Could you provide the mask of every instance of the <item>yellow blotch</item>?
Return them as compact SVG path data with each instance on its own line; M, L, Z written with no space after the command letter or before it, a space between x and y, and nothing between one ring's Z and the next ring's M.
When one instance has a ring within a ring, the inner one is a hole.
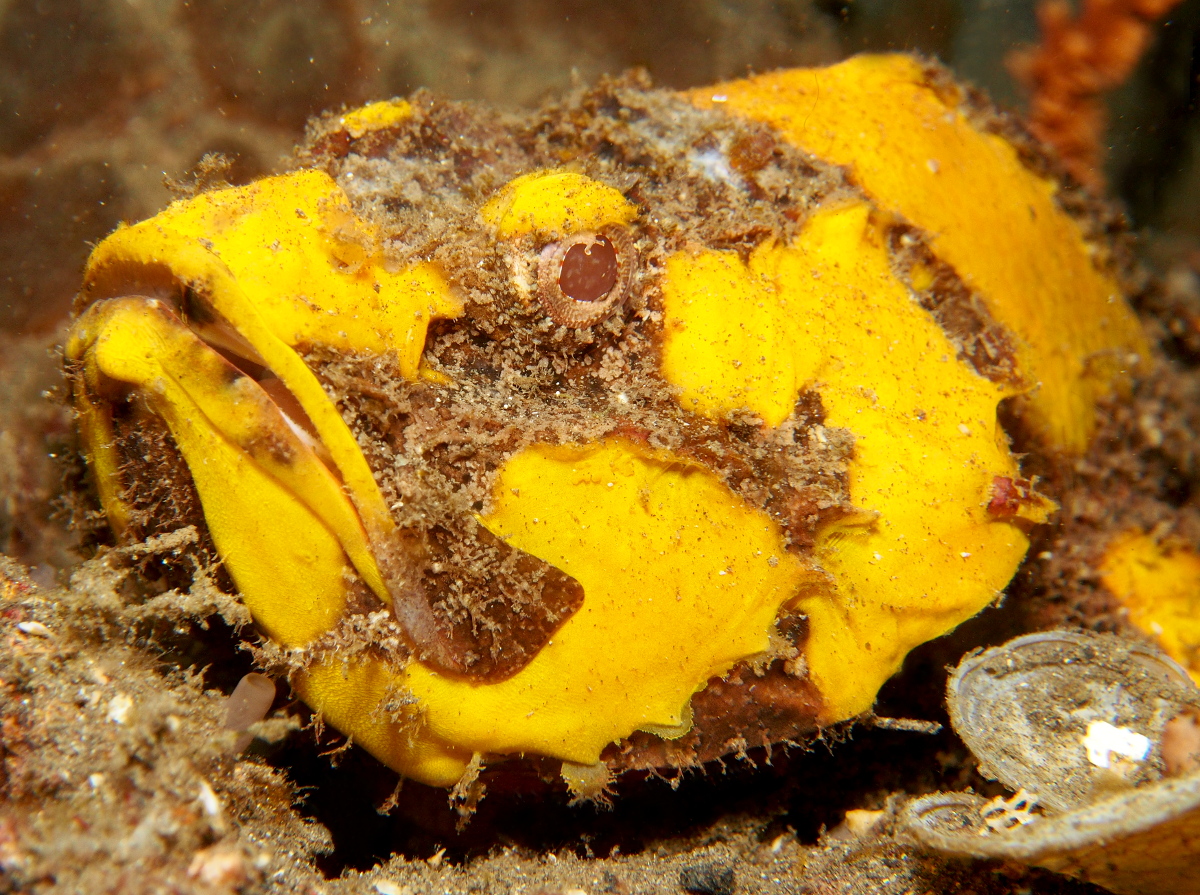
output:
M1158 540L1136 529L1117 537L1107 546L1100 564L1101 582L1128 611L1130 621L1145 633L1155 638L1167 654L1184 666L1200 685L1200 553L1175 539Z
M990 517L986 511L994 476L1015 476L1018 469L996 420L996 405L1007 393L956 359L954 346L891 271L885 237L865 204L855 204L816 212L793 245L760 244L745 265L730 252L679 253L668 260L664 280L664 377L678 388L681 405L716 419L743 407L775 426L789 414L801 389L816 389L825 411L825 426L850 429L856 441L848 472L850 500L860 512L853 522L830 525L819 532L814 557L834 582L807 594L793 604L811 618L806 655L811 674L826 701L824 720L831 723L869 709L881 684L896 671L910 649L949 630L987 605L1009 581L1029 546L1016 526Z
M1085 450L1093 433L1096 401L1121 386L1126 372L1149 352L1143 334L1113 277L1097 268L1078 225L1055 203L1057 185L1032 173L1022 164L1013 146L1001 137L977 130L962 110L962 93L906 55L861 56L827 68L787 70L695 91L690 96L698 106L714 106L773 126L792 144L843 167L881 208L901 215L924 230L936 254L976 290L993 317L1017 337L1018 369L1031 390L1024 398L1024 420L1048 446L1074 454Z
M526 667L507 681L486 685L446 677L415 663L407 669L405 687L422 704L422 734L471 752L534 753L594 765L604 747L640 728L685 728L690 697L712 677L726 673L737 661L768 649L768 632L779 608L811 574L796 558L784 552L779 528L766 514L745 504L711 473L670 455L652 454L624 440L595 445L527 448L506 463L496 484L494 508L481 522L496 535L574 576L584 587L585 602Z
M301 698L328 723L348 736L382 762L407 777L431 786L450 787L457 783L470 764L471 753L429 735L422 725L420 708L413 704L406 691L403 670L380 658L345 659L335 654L321 659L304 670L293 683Z
M323 346L343 351L394 352L405 377L416 378L430 320L457 316L463 309L444 278L432 265L418 264L392 274L384 268L373 229L355 217L342 190L322 171L302 171L173 203L166 211L144 222L119 229L98 245L89 260L81 297L85 304L123 294L169 295L189 288L217 313L218 319L210 324L201 316L191 322L202 336L270 369L279 377L304 408L348 487L370 533L381 536L392 530L393 522L362 454L338 412L295 349Z
M678 390L676 398L684 408L717 419L737 409L752 409L769 426L779 426L792 412L800 389L813 378L818 358L795 351L796 325L788 294L780 289L777 280L779 248L768 242L753 252L747 265L733 252L678 253L668 258L663 283L665 322L662 374Z
M502 239L531 234L543 240L551 240L579 233L595 231L605 226L629 224L637 215L638 209L616 189L572 171L552 170L532 172L510 181L480 209L480 218Z
M397 126L411 118L413 111L411 105L401 98L374 102L347 112L340 119L340 124L352 138L357 139L371 132Z

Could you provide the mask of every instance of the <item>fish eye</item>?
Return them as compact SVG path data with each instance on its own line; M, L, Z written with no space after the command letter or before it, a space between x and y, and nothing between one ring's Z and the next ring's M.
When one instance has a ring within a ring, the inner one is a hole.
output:
M582 233L544 246L539 254L537 298L548 315L558 324L574 328L588 327L604 320L623 304L630 292L637 266L637 254L629 233L623 228L607 227L595 233Z
M595 302L606 297L616 283L618 268L617 252L610 241L602 234L582 241L574 241L562 256L558 279L559 288L566 295L580 302Z

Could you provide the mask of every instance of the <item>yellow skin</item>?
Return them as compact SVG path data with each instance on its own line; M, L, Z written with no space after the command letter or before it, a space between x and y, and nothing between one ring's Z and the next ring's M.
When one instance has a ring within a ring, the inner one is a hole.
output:
M1175 538L1158 539L1139 530L1130 530L1117 537L1106 547L1099 566L1101 581L1105 587L1127 609L1129 621L1159 643L1165 652L1187 669L1195 681L1200 685L1200 553Z
M714 88L694 97L773 124L781 136L854 169L870 198L831 204L812 213L791 244L766 239L747 258L702 248L674 253L661 273L664 336L661 371L683 409L714 420L749 410L773 427L788 417L802 389L819 393L827 426L848 429L856 440L847 478L855 514L820 529L808 563L788 551L778 524L694 461L623 439L523 449L499 471L484 528L576 578L585 601L530 663L505 681L485 683L447 676L417 661L321 656L293 681L298 691L326 720L398 772L437 786L458 783L477 755L536 754L593 766L606 746L642 729L677 736L690 725L689 701L711 678L768 649L768 634L781 608L806 614L810 626L805 658L826 725L863 713L911 649L980 611L1006 586L1029 545L1020 526L986 511L995 477L1019 475L996 416L998 402L1015 394L975 374L891 268L882 226L896 212L936 233L934 248L976 284L992 313L1021 339L1020 371L1031 381L1055 379L1025 396L1050 449L1072 452L1086 443L1094 398L1116 384L1117 371L1088 359L1142 350L1141 335L1111 282L1093 269L1077 226L1050 203L1054 187L1017 165L1012 148L944 109L930 128L930 103L943 103L906 57L863 57L829 69L783 73ZM194 479L213 540L258 626L278 644L301 649L332 629L361 584L390 602L372 548L395 530L385 502L350 431L297 351L317 346L396 356L405 377L416 379L428 323L463 312L444 274L428 264L387 271L368 226L355 219L341 190L324 173L304 171L174 204L151 221L121 229L95 249L82 292L88 306L73 328L66 355L79 368L76 408L103 505L118 532L128 521L113 439L111 389L121 383L166 422ZM511 181L480 208L480 221L499 241L533 235L542 241L632 222L639 210L611 186L564 170L534 172ZM318 439L300 435L255 382L228 376L211 345L225 339L275 373L304 408ZM135 296L181 285L203 293L229 326L190 328L163 302ZM837 137L837 109L866 90L877 122L869 141ZM371 105L343 118L358 133L398 125L412 110L395 102ZM1026 264L1009 264L988 241L1000 230ZM995 221L1003 207L1037 200L1040 214ZM829 78L839 99L815 105L806 90ZM942 158L942 178L920 175L927 157ZM1045 312L1055 323L1053 346L1040 323Z
M917 59L900 55L863 56L826 68L789 70L694 91L690 96L699 107L718 105L731 113L772 125L790 143L847 169L881 211L898 214L928 233L937 256L950 264L983 301L995 319L1017 337L1018 366L1028 385L1023 417L1048 449L1079 455L1087 448L1094 430L1096 400L1123 386L1126 374L1149 356L1145 337L1114 278L1093 265L1093 250L1080 239L1078 229L1055 203L1058 184L1029 174L1013 146L1001 137L975 129L960 108L962 90L944 81L930 82Z
M374 102L346 113L341 119L341 123L351 138L359 138L371 132L382 130L402 124L412 116L412 106L405 100L389 100Z

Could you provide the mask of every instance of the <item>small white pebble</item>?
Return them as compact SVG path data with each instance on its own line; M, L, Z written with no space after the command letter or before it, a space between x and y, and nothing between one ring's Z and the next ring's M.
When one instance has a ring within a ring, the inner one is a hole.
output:
M1127 728L1116 727L1106 722L1100 721L1089 724L1083 743L1087 752L1088 760L1097 767L1110 768L1113 753L1138 761L1144 760L1151 748L1152 744L1149 738Z
M715 103L724 103L728 101L727 95L721 94L715 94L711 97L711 101Z
M858 809L846 810L843 822L851 834L858 839L865 836L886 816L886 812L882 810Z
M972 555L970 552L960 552L960 557L965 559L968 558Z
M196 852L188 868L188 877L199 881L206 889L210 887L228 891L241 890L248 881L248 875L244 859L239 852L229 847L218 845Z
M126 724L133 706L133 701L131 697L123 693L119 693L108 702L107 719L114 723L123 725Z
M971 430L967 425L960 423L957 427L961 434L965 436L971 436Z
M16 627L23 633L29 635L47 639L53 637L53 632L45 625L36 621L19 622Z
M373 887L378 895L412 895L413 891L410 886L402 886L390 880L377 880L373 885Z
M939 173L940 165L936 159L931 159L926 160L926 165L929 171L934 174Z
M106 781L105 775L101 773L93 773L87 777L89 786L94 790L100 788Z
M207 781L201 781L197 797L197 800L206 814L210 817L219 817L221 813L221 808L219 799Z

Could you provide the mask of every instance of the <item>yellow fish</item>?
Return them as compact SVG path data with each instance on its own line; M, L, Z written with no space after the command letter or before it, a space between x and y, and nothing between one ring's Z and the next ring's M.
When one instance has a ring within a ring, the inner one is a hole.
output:
M100 499L117 536L131 540L193 523L203 530L264 635L289 651L293 687L324 719L399 773L436 786L466 786L482 766L523 757L557 761L577 795L596 795L616 771L684 766L787 741L865 713L910 650L976 614L1003 591L1029 548L1028 531L1055 509L1025 481L1009 436L1054 463L1088 448L1097 402L1120 387L1149 351L1102 253L1057 199L1058 188L1005 137L999 120L933 65L896 55L858 57L828 68L783 71L682 94L611 80L524 118L426 99L385 101L320 121L297 171L198 196L109 236L90 258L67 350L78 421ZM996 411L1007 400L1021 431L1007 433Z

